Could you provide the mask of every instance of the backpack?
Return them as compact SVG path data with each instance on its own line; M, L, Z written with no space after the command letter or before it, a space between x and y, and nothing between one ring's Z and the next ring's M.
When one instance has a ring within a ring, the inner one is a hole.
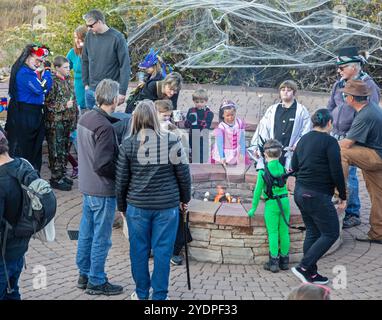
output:
M22 201L21 214L16 224L12 226L3 218L1 225L5 225L4 231L0 231L1 254L4 267L5 277L7 281L7 291L10 295L14 290L12 287L5 260L5 253L9 230L11 232L10 237L31 237L37 232L41 230L52 220L56 213L57 203L56 198L50 185L47 181L41 179L39 174L27 160L21 158L21 164L16 170L8 170L8 174L16 179L20 184L22 191Z
M20 217L15 225L10 227L15 237L31 237L37 232L41 230L52 220L56 213L57 205L56 197L49 183L45 180L40 178L39 174L27 160L21 158L21 165L16 170L8 171L8 174L17 179L22 189L22 205Z
M273 187L277 187L281 188L285 186L288 178L293 172L286 173L284 168L284 172L285 173L280 176L276 177L272 175L268 167L266 163L264 166L264 170L263 179L265 183L266 187L265 192L269 199L275 199L274 195L273 194Z
M293 171L287 173L284 167L284 173L280 176L276 177L272 175L268 167L266 162L264 165L264 170L263 179L265 183L266 187L265 192L268 198L266 201L270 199L275 199L280 210L281 215L286 225L290 228L295 229L301 231L305 231L307 227L299 226L297 227L290 225L286 219L280 198L288 197L288 194L280 195L274 195L272 190L274 186L282 188L286 185L286 182L289 176L293 174Z

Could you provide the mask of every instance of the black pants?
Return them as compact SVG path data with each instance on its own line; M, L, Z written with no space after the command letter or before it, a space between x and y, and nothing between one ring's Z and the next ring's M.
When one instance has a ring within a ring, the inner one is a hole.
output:
M173 255L179 255L184 245L184 221L183 215L181 211L179 211L180 217L179 216L179 221L176 238L175 242L174 247ZM191 242L192 240L192 238L188 226L186 230L187 234L187 243Z
M297 182L294 193L294 199L301 212L303 220L306 226L306 233L303 248L304 256L300 263L300 266L308 270L314 275L317 271L317 261L326 253L339 237L339 224L337 212L331 200L332 196L330 195L311 190L298 184Z
M10 103L10 113L8 114L6 126L9 144L10 154L13 157L20 157L24 158L30 162L36 170L40 171L42 163L42 146L45 134L43 112L43 106L17 102L18 103Z

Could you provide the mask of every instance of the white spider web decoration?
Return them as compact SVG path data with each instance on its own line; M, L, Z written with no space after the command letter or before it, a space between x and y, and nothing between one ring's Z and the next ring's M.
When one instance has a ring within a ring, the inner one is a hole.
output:
M380 24L375 24L349 17L342 13L340 6L334 10L329 9L330 0L297 0L293 1L277 0L273 1L217 0L167 0L129 1L125 4L113 10L120 14L127 27L129 45L145 52L151 47L176 55L179 59L175 65L179 68L255 68L274 67L297 68L323 67L333 65L337 50L342 47L355 45L370 52L370 62L374 65L380 65L382 30ZM142 13L142 8L152 13L143 23L137 24L130 18L136 14Z

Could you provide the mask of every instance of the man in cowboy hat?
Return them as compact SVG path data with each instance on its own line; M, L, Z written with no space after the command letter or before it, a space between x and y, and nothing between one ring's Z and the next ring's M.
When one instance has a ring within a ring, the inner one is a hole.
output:
M338 72L341 78L334 84L330 99L327 108L331 111L333 118L333 128L332 135L338 140L343 139L350 128L355 115L355 110L347 104L341 91L344 87L348 80L354 79L363 81L371 91L369 99L370 102L378 105L380 100L380 92L379 88L370 76L362 70L362 65L366 63L366 52L359 53L357 47L347 47L339 50L336 64L338 68ZM349 191L348 204L346 209L346 213L343 225L344 229L356 226L360 224L360 202L358 194L358 180L355 166L350 166L348 184Z
M345 138L340 141L342 163L345 179L348 179L349 170L349 166L354 165L360 168L362 171L371 201L370 223L371 227L367 235L355 238L359 241L364 241L382 244L382 144L382 110L379 105L369 101L372 91L364 81L360 80L349 80L341 91L344 95L345 102L355 110L356 114L350 129L347 133Z

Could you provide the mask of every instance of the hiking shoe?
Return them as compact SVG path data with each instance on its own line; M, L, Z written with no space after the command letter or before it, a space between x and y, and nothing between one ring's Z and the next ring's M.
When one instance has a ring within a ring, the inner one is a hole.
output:
M361 219L355 216L349 216L346 220L346 217L343 222L343 229L349 228L357 226L361 224Z
M78 167L73 167L72 173L70 177L71 179L75 179L78 178Z
M312 282L310 273L306 270L305 271L300 267L292 267L291 270L293 273L294 274L304 283Z
M279 264L279 268L282 270L288 270L289 268L289 255L284 256L280 255Z
M62 179L59 180L51 179L50 182L51 187L55 189L61 190L62 191L71 191L72 187Z
M73 184L73 180L65 176L62 178L64 182L72 186Z
M179 266L180 265L182 265L183 260L183 256L179 255L174 255L173 257L172 255L171 261L170 259L171 264Z
M87 287L88 281L88 277L83 275L80 275L78 279L77 286L77 288L84 289L88 288Z
M325 285L325 284L329 283L329 279L327 277L323 276L318 273L315 273L317 274L311 276L311 282L314 284L321 284Z
M275 257L275 258L270 256L269 261L266 263L265 263L263 267L264 269L272 272L275 273L279 272L279 257Z
M90 295L104 295L108 296L113 295L118 295L122 293L123 293L123 287L119 285L114 285L106 281L104 284L100 285L92 285L89 281L85 292L86 293Z
M382 240L373 239L368 236L369 235L366 235L362 236L357 236L355 239L358 241L362 242L366 242L373 243L382 244Z
M113 223L113 229L115 229L122 228L123 226L123 220L122 216L118 215L116 215Z

